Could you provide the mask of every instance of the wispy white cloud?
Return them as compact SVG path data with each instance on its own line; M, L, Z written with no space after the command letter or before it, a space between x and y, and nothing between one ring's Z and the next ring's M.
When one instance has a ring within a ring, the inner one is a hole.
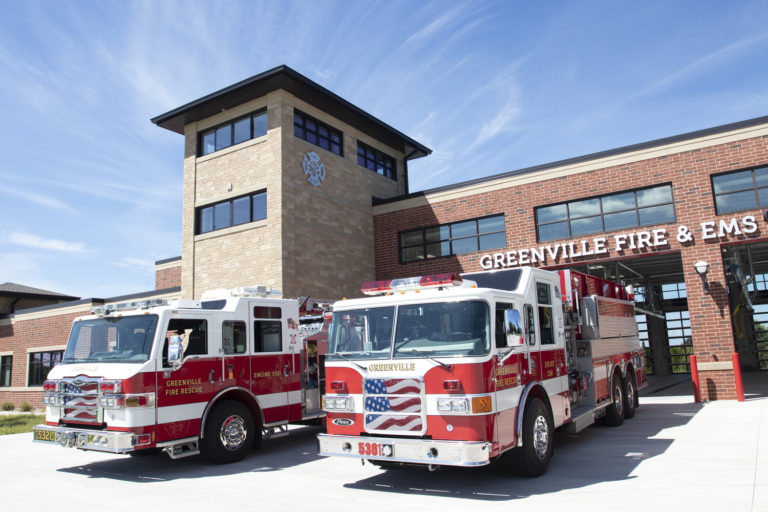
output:
M507 133L515 129L515 122L518 118L522 109L517 94L512 93L506 103L499 108L494 117L482 125L477 136L467 149L467 153L473 151L476 147L481 145L501 134Z
M85 253L85 244L78 242L69 242L51 238L44 238L33 234L21 232L11 232L8 238L9 243L20 246L67 253Z
M148 270L146 269L154 269L154 261L150 260L132 257L124 257L119 260L114 264L122 268Z
M699 74L708 68L715 66L736 56L750 49L768 38L768 32L762 33L742 38L715 51L709 53L654 82L632 95L629 99L635 99L641 96L660 91L673 85L690 79Z
M74 209L62 201L58 199L38 193L35 193L19 189L11 186L6 183L0 188L0 194L4 194L10 196L18 198L57 210L64 211L74 211Z

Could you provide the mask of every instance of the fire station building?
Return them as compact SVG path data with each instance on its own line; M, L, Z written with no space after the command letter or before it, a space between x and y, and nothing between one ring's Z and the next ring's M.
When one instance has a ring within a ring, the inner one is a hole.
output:
M253 77L158 116L151 122L184 136L182 257L157 261L155 295L199 298L205 290L259 284L281 289L286 298L307 295L328 299L358 296L361 282L446 272L464 273L529 265L551 269L567 267L634 286L641 335L647 347L647 369L655 375L690 372L688 355L696 354L704 400L735 399L734 360L745 371L768 371L768 117L757 118L414 193L408 191L409 161L430 155L430 149L284 65ZM10 382L18 393L39 391L28 380L27 360L35 344L55 345L29 338L23 348L15 338L13 326L42 313L30 308L0 320L0 353L13 356ZM46 307L44 316L67 314L66 303ZM14 394L0 388L0 402L16 400Z

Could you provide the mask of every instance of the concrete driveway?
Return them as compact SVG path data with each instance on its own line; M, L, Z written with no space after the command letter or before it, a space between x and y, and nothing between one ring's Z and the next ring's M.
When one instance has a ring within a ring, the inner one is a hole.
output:
M556 434L555 456L546 476L531 480L510 476L492 467L473 469L449 469L433 472L416 469L383 470L351 459L321 458L316 455L316 427L296 427L287 438L265 441L264 448L237 464L211 467L198 457L172 461L164 455L137 457L106 455L31 443L31 433L0 437L0 494L4 510L83 510L103 507L111 511L148 511L169 507L186 512L220 510L436 510L446 511L482 507L487 510L544 511L562 507L566 510L589 510L602 507L624 511L668 510L673 507L693 510L768 511L768 399L765 394L748 392L746 402L723 401L704 404L692 403L689 383L673 379L665 383L658 379L656 389L643 396L637 415L619 428L593 426L577 435Z

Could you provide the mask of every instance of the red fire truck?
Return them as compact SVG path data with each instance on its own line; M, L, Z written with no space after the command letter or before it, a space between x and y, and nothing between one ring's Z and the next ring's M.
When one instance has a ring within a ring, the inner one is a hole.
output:
M327 434L318 435L320 455L361 458L383 466L412 463L425 465L480 466L495 460L524 476L539 476L547 470L553 449L553 430L562 427L578 432L601 418L608 425L618 425L634 415L638 402L637 389L646 385L644 355L639 341L632 298L620 284L568 270L555 272L523 267L514 269L465 275L447 274L366 283L361 290L372 297L335 302L328 340L324 409L327 413Z
M264 287L242 287L205 293L201 300L149 301L101 306L93 309L91 315L75 319L61 364L51 370L44 384L45 425L34 426L33 441L104 452L141 454L162 450L174 459L201 453L216 464L240 460L254 446L259 446L263 436L274 437L287 434L287 424L321 419L322 365L325 348L324 312L322 305L313 301L277 298L279 294Z

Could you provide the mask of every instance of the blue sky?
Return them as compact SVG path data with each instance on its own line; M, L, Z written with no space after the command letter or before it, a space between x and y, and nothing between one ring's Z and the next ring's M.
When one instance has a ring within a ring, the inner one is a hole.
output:
M183 137L153 125L149 118L284 63L434 150L433 154L410 164L411 190L421 190L742 120L768 115L768 2L664 1L495 2L341 1L159 1L4 1L0 29L0 134L4 149L0 164L0 283L8 281L84 297L106 297L153 289L155 261L181 254L181 198Z

